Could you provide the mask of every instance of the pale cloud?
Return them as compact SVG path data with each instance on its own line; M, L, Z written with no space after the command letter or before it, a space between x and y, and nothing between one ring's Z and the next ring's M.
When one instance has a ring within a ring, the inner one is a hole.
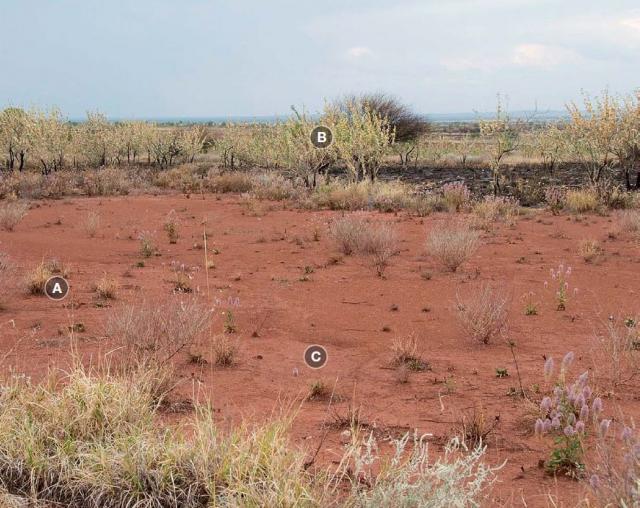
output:
M363 46L356 46L348 49L346 52L347 57L355 59L366 57L373 55L373 53L371 49L367 47Z
M531 43L518 44L514 49L513 48L511 62L516 65L524 67L534 67L549 68L565 64L574 63L579 60L579 55L573 50L557 46Z
M630 28L635 31L640 35L640 16L638 17L627 18L620 21L620 23L623 27Z

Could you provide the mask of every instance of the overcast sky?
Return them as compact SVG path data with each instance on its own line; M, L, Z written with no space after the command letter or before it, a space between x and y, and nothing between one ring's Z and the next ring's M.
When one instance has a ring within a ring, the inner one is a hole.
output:
M579 98L581 88L595 94L607 86L613 93L629 93L640 85L640 3L636 0L457 0L393 1L363 0L0 0L0 105L59 107L72 118L97 109L113 117L253 115L287 114L292 103L317 112L325 100L348 92L385 91L396 95L422 113L492 111L498 92L509 96L509 109L563 109L565 102Z

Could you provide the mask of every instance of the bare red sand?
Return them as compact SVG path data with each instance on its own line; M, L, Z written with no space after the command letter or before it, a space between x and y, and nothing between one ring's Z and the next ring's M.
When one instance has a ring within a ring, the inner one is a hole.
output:
M84 198L39 202L13 232L0 232L0 251L11 255L19 279L44 258L54 257L71 266L71 297L60 303L29 295L16 284L4 294L0 345L5 367L40 378L49 366L69 363L68 325L82 321L87 331L77 334L79 353L88 361L110 350L111 344L104 337L104 320L113 307L146 298L172 297L172 260L197 268L192 285L206 298L207 290L202 245L203 228L209 233L209 257L216 265L210 272L208 298L217 308L213 331L223 332L223 310L233 310L240 347L237 366L216 369L206 339L191 349L209 361L205 366L189 364L186 355L175 360L185 381L171 398L209 398L225 426L245 417L259 422L284 406L298 408L291 439L313 454L324 433L323 423L346 413L349 406L362 408L362 420L375 427L379 438L417 428L419 433L432 433L436 453L456 431L462 416L480 407L490 419L499 417L499 424L488 440L488 463L508 462L499 474L494 505L546 506L549 494L564 506L573 506L581 496L582 486L568 479L547 477L537 463L548 456L548 441L533 437L530 406L508 392L519 385L510 349L502 340L486 346L470 343L457 325L454 311L456 291L463 295L484 281L503 286L512 294L508 334L515 343L523 385L535 402L545 393L535 394L531 387L537 384L545 391L542 376L543 354L560 359L569 350L576 352L575 374L594 367L593 336L609 315L638 315L640 248L630 237L608 238L613 219L590 216L580 221L539 212L520 220L514 228L501 225L485 235L477 253L454 274L446 272L425 253L426 232L437 222L453 220L453 215L439 214L423 219L401 214L365 214L376 220L394 222L400 239L400 254L393 258L385 279L379 279L363 257L346 257L337 265L328 261L339 254L328 236L327 223L339 213L286 210L279 204L260 203L251 210L237 197L144 196L120 198ZM415 331L424 357L432 370L411 374L408 384L397 384L395 371L389 365L392 339ZM563 312L556 311L552 292L543 288L550 271L563 261L574 269L570 283L580 291ZM620 406L628 416L638 417L638 383L634 380L604 400L611 413ZM328 413L326 401L301 402L316 379L325 380L343 399ZM120 286L117 300L99 308L93 285L105 272L117 278ZM135 267L140 258L138 232L155 231L161 256L146 259L144 268ZM323 344L329 351L328 365L317 372L303 364L303 350L310 344ZM339 428L330 430L318 456L318 464L328 464L342 455ZM587 237L599 240L605 249L604 260L589 265L578 255L578 243ZM162 220L172 208L178 213L181 238L172 246L162 230ZM95 238L89 238L79 224L89 209L99 212L103 221ZM538 316L525 316L523 296L532 291L538 304ZM509 378L496 378L496 368L508 368ZM305 266L314 268L305 278ZM430 281L420 274L431 272Z

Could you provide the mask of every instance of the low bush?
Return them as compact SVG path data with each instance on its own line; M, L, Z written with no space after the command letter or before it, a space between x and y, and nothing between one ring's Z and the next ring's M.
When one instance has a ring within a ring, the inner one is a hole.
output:
M110 276L105 273L103 277L95 284L95 290L98 296L103 299L115 299L117 293L118 287L118 283L116 279Z
M586 263L594 263L598 261L602 256L604 252L603 248L597 240L591 239L582 239L579 244L579 253Z
M81 227L84 232L91 238L95 237L100 227L101 217L99 213L95 211L89 211L82 219L81 223Z
M20 201L10 201L0 205L0 227L6 231L13 231L14 229L21 221L27 213L29 207L27 203Z
M113 310L107 320L106 329L107 335L114 339L119 346L118 352L126 369L136 369L140 365L153 367L169 365L170 361L180 353L187 350L208 327L213 313L209 307L195 297L180 298L176 296L168 299L164 302L143 302L137 305L124 305Z
M640 211L636 210L626 210L618 212L616 216L616 220L617 226L621 232L625 233L629 233L633 235L640 235Z
M471 199L471 193L467 186L462 182L446 183L442 188L443 200L448 211L453 212L459 212L464 210L468 205Z
M476 202L473 206L473 212L476 219L476 224L480 229L491 230L497 221L499 221L512 226L515 222L520 210L519 202L515 198L500 196L486 196L480 201Z
M240 172L225 172L220 174L211 176L208 178L207 187L210 191L217 193L243 193L251 191L255 185L250 175Z
M469 292L465 297L457 296L457 315L459 323L469 338L476 342L487 344L499 335L506 325L509 300L507 296L496 290L486 283L477 290Z
M479 245L479 233L471 229L467 224L461 222L450 225L444 224L435 226L429 233L427 239L427 250L429 254L433 256L450 271L455 272L459 267L463 263L476 251Z
M597 190L590 188L584 189L575 189L567 191L565 198L565 206L571 213L578 213L597 212L600 208L600 202Z

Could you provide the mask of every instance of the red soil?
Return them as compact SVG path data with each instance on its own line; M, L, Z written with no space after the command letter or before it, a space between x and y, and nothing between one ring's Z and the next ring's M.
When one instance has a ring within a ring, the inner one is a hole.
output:
M362 419L377 426L379 436L398 435L410 429L433 434L435 451L455 432L463 415L481 407L489 419L500 417L495 432L489 437L487 461L494 464L509 461L499 474L494 504L546 506L549 494L565 506L573 506L584 492L576 481L546 476L537 463L548 456L548 441L534 437L526 401L507 393L519 384L511 352L503 340L484 346L469 343L455 322L454 307L456 292L464 294L484 281L505 287L512 296L508 336L514 341L523 384L533 400L539 401L546 390L542 376L543 355L553 355L558 362L568 350L577 353L573 373L595 368L593 338L609 315L632 315L638 312L640 248L630 237L608 238L613 219L590 216L579 222L541 212L520 220L515 227L497 226L493 233L485 234L478 252L454 274L445 272L425 251L425 232L437 222L453 220L447 213L422 219L403 215L369 213L372 219L394 222L401 242L399 255L394 257L383 281L362 257L347 257L338 265L326 264L337 252L328 235L327 223L339 213L286 210L279 204L260 203L251 210L236 197L144 196L140 197L77 199L40 202L12 232L0 232L0 251L10 254L19 276L45 258L54 257L71 265L71 296L61 303L28 294L16 284L4 295L0 346L5 366L38 378L52 365L65 365L69 360L68 325L82 321L87 331L78 334L78 350L87 360L111 349L104 337L105 318L112 309L96 307L93 286L104 272L115 276L121 286L113 306L150 297L172 297L171 260L199 267L192 285L213 303L220 301L213 328L221 333L229 297L238 298L233 307L240 349L236 367L213 368L206 339L192 349L210 362L202 367L188 363L186 356L176 360L184 382L172 399L199 397L209 397L221 421L229 424L243 417L259 421L286 406L299 408L292 430L292 440L313 454L324 433L323 424L334 413L345 415L349 406L362 407ZM411 332L417 333L422 354L433 370L411 374L408 384L398 384L389 362L392 339ZM563 312L555 311L552 292L543 288L551 270L562 261L574 268L570 283L580 291ZM614 395L604 399L610 414L620 406L627 415L638 417L638 384L634 381L617 388ZM328 413L326 401L301 402L315 379L322 379L345 398ZM143 230L155 231L161 255L145 260L145 268L134 267L140 259L137 235ZM305 367L302 357L307 344L323 344L329 351L328 365L318 372ZM340 429L331 429L318 455L318 464L327 464L341 456ZM578 254L578 243L585 238L599 239L606 253L601 263L587 264ZM181 224L178 243L170 246L160 224L171 209L175 209ZM210 249L217 249L207 291L203 250L193 245L201 242L205 219ZM79 225L88 210L98 210L103 222L95 238L88 238ZM534 291L540 314L525 317L523 295ZM508 368L509 378L496 378L497 367ZM307 265L315 268L306 281L301 280ZM599 380L601 393L609 389L606 380ZM420 276L425 270L433 274L429 281ZM538 395L530 389L537 384L542 388Z

